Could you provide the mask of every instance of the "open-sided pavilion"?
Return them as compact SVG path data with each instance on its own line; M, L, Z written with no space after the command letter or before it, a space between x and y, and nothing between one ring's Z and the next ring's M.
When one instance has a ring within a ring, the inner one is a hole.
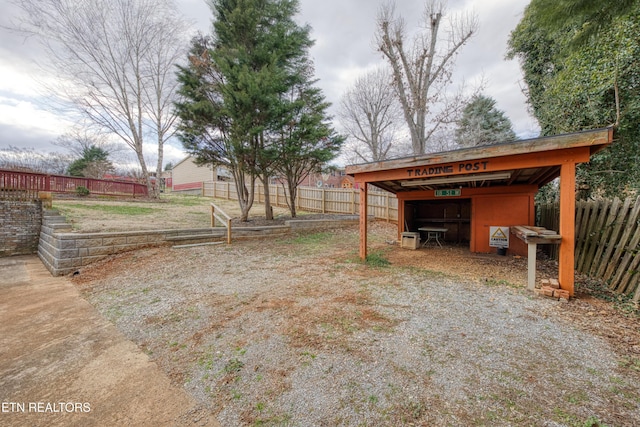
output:
M535 226L535 211L534 198L540 187L559 177L560 206L559 241L559 280L561 288L574 294L575 203L576 165L590 160L591 155L612 143L614 134L611 127L574 133L464 149L377 162L347 166L346 173L353 176L360 189L360 258L367 259L367 201L369 184L396 194L398 201L398 240L404 231L413 231L425 225L445 227L457 241L468 241L471 252L490 253L490 227ZM508 252L527 256L527 245L517 239L511 239Z

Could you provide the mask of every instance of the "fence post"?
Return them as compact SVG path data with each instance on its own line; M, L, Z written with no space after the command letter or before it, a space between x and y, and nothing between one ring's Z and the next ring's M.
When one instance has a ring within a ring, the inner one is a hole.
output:
M351 214L354 215L355 215L355 190L352 190L351 193Z

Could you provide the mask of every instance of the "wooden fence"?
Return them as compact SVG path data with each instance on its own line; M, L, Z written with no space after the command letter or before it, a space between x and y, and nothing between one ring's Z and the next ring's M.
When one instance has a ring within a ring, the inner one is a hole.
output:
M146 185L130 182L75 177L5 170L0 169L0 198L7 199L32 199L37 198L38 192L67 193L76 193L78 187L84 187L89 190L90 194L137 197L144 197L148 195Z
M621 200L617 198L613 200L603 200L580 201L576 203L576 230L575 267L577 271L605 281L614 292L633 296L634 303L640 301L640 276L638 272L640 265L640 256L636 256L640 250L640 198ZM558 231L559 206L555 203L538 206L538 225ZM557 249L553 250L552 256L556 256Z
M355 189L319 188L308 187L299 187L296 202L296 209L311 212L334 214L359 214L359 190ZM368 213L378 219L385 220L391 222L397 222L398 214L398 202L394 194L381 191L368 191ZM237 196L233 182L204 182L203 187L203 196L232 200L237 200ZM279 185L270 185L269 190L271 205L280 207L288 208L287 200L288 190ZM256 184L255 202L263 203L265 199L263 185Z

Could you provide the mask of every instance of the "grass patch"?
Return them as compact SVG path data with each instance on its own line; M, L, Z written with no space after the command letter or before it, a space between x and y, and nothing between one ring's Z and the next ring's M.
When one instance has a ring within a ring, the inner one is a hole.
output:
M244 366L243 362L236 358L232 359L230 359L226 364L223 369L225 373L231 373L240 372Z
M619 363L620 367L640 372L640 358L630 357L624 357Z
M63 206L57 206L60 210L64 211L76 209L97 211L109 214L129 216L145 215L161 211L158 209L138 206L126 205L107 205L85 204L66 204Z
M182 195L168 195L162 197L161 200L168 202L173 205L186 206L209 206L213 202L219 205L219 201L210 198L206 198L198 196Z
M333 236L332 233L326 232L316 232L318 233L306 234L302 234L292 239L291 243L299 245L307 245L314 246L322 244L325 244L332 239Z
M522 287L518 285L502 279L498 280L491 278L487 278L483 281L486 286L495 287L505 287L516 288L520 288Z
M375 251L366 256L366 264L371 267L383 268L391 265L390 261L386 257L382 251Z

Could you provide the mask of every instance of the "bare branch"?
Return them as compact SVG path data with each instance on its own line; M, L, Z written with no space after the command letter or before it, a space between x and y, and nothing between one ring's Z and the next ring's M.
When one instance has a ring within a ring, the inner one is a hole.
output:
M154 134L158 142L158 169L162 168L162 145L173 133L174 116L171 108L176 86L174 71L178 59L184 56L186 46L186 24L179 17L170 0L114 0L107 2L100 0L11 0L24 12L16 28L24 34L38 37L48 56L46 66L58 76L58 80L46 87L56 97L64 101L98 128L115 134L134 151L150 189L152 188L143 152L145 134Z
M429 138L440 126L436 113L438 109L435 105L440 104L440 111L455 110L459 107L445 104L447 88L450 84L454 58L462 47L476 31L478 25L475 16L470 14L448 18L444 4L435 0L427 0L423 17L425 30L416 37L410 47L405 46L406 36L401 18L396 18L394 3L387 3L381 7L378 16L376 39L377 46L389 63L393 71L395 89L404 113L405 120L408 126L414 154L426 153ZM442 28L447 24L446 38L441 37Z

